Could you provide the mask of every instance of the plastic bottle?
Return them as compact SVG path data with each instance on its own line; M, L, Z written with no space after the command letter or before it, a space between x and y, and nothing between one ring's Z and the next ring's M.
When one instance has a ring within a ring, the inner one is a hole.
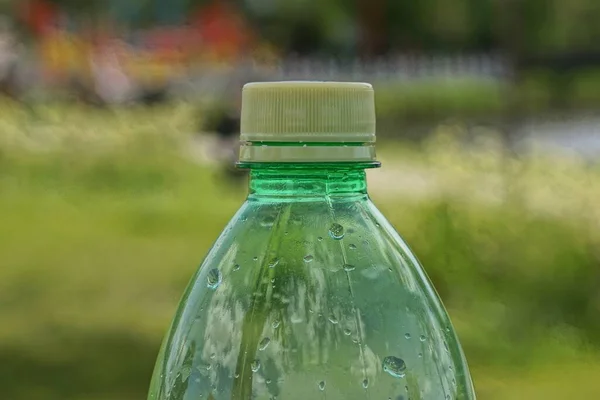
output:
M248 198L219 237L188 286L160 352L151 385L149 400L248 399L304 400L311 399L343 400L476 399L463 352L446 312L417 259L368 197L365 169L380 166L375 157L375 118L373 89L369 84L325 82L250 83L244 87L241 126L240 166L251 170Z

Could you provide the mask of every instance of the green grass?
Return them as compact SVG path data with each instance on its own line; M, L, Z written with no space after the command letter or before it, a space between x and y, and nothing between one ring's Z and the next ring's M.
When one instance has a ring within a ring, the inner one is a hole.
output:
M179 154L193 126L193 109L180 105L152 110L135 109L112 112L92 111L81 108L44 107L35 120L15 108L0 119L0 382L4 398L14 400L92 399L125 400L144 398L158 346L185 285L208 248L243 199L244 189L224 185L216 170L190 162ZM481 139L477 149L460 150L452 139L452 129L445 127L437 138L416 149L389 143L380 144L385 168L376 173L398 174L405 170L422 172L436 184L437 192L416 198L410 185L398 192L372 178L371 192L380 208L415 249L449 309L472 366L479 399L532 399L593 398L600 390L598 352L600 341L600 249L599 171L574 159L507 159L493 138Z
M556 107L565 107L573 110L582 109L595 110L600 104L600 71L595 69L579 71L568 77L557 75L547 69L525 71L520 83L514 86L508 82L469 78L439 78L420 81L406 82L377 86L376 105L379 125L385 127L384 134L406 135L405 131L398 128L418 124L434 124L441 121L462 119L495 120L515 116L510 114L517 112L522 116L535 116L551 114L563 111ZM560 91L560 87L563 82L571 82L564 93Z
M416 120L426 120L434 117L494 115L500 113L505 107L503 95L503 84L491 81L481 81L470 79L437 79L424 82L397 84L386 87L377 88L376 106L380 116L389 116L399 120L410 122Z

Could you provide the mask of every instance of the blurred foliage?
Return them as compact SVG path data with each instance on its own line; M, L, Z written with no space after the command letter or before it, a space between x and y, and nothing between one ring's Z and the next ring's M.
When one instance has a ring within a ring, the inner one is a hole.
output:
M375 51L381 54L389 50L402 51L446 52L499 50L532 53L586 49L597 49L600 27L596 22L600 16L600 7L596 0L432 0L410 1L380 0L335 1L291 0L281 1L267 0L230 0L245 13L265 38L282 47L301 54L333 53L340 56L354 56L367 39L367 31L373 30L384 39ZM212 0L151 0L105 1L51 0L75 16L94 14L105 15L110 12L118 19L140 25L184 23L196 8L208 4ZM365 24L363 9L371 9L379 16L377 22ZM0 0L6 10L8 4L17 4L16 0Z
M4 398L13 400L58 399L140 399L145 395L159 343L186 284L203 255L244 198L244 188L223 186L217 171L188 157L196 110L184 104L148 109L91 110L86 108L47 105L37 108L35 116L5 103L5 113L0 121L0 347L0 380ZM552 158L534 154L517 159L507 154L493 133L481 132L475 141L460 145L463 132L459 125L441 126L433 137L417 147L384 141L378 145L385 168L369 172L370 191L376 203L416 251L449 309L473 369L480 399L561 399L568 395L591 399L600 389L595 378L600 371L597 355L600 344L600 207L600 169L575 158Z
M465 117L474 118L500 115L507 107L506 85L495 81L486 81L471 79L429 79L414 83L403 83L377 87L376 106L378 117L378 121L385 125L392 125L407 124L435 119L442 120L449 118Z

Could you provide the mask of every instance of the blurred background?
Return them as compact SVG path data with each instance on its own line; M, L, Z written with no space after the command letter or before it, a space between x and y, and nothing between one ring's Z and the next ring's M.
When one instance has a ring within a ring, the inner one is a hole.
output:
M378 152L384 168L369 172L370 194L419 256L449 310L466 352L480 400L594 398L600 394L600 28L600 4L595 0L85 0L0 0L0 331L0 398L10 400L129 400L145 398L155 358L182 291L200 260L245 197L247 175L234 169L241 85L249 81L295 79L368 81L375 86L378 117Z

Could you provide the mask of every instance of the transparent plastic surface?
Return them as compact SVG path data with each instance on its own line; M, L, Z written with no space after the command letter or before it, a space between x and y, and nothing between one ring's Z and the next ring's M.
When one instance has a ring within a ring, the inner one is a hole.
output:
M149 394L150 400L249 399L305 400L310 399L346 400L361 399L405 400L475 399L466 361L445 309L414 255L369 199L366 190L364 166L334 165L312 167L272 165L252 170L249 197L213 246L187 288L158 357Z

